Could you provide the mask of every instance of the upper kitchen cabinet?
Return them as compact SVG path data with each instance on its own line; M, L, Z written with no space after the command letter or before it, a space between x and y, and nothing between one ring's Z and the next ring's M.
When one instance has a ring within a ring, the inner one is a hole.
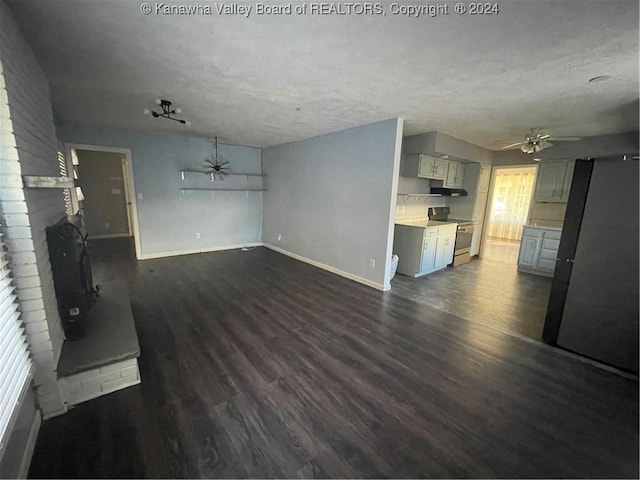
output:
M562 203L567 201L573 176L574 161L550 161L540 163L538 169L536 184L534 195L534 201L539 202L555 202Z
M419 154L413 154L411 155L405 155L403 159L402 175L408 177L415 176L425 178L439 180L445 180L448 169L448 161L427 155Z
M488 193L489 189L490 182L491 176L491 166L489 165L481 164L479 173L478 177L477 192L480 193Z
M449 161L447 168L447 174L446 178L443 183L443 186L447 188L462 188L463 184L464 173L465 165L462 163L453 161Z

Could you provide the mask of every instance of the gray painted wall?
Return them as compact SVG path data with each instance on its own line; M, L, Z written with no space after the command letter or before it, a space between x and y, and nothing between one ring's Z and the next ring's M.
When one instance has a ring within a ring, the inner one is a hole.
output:
M181 180L180 170L186 168L203 168L205 158L212 154L211 144L205 140L186 136L155 134L73 124L59 124L56 131L63 142L131 149L132 159L142 254L148 256L177 252L194 251L239 246L261 241L262 211L262 192L243 192L181 191L180 187L210 187L212 183L206 174L188 174L185 180ZM261 152L258 148L219 145L219 153L229 160L233 171L247 173L261 173ZM231 177L214 185L227 187L260 186L260 177ZM152 123L165 120L149 118ZM196 233L200 233L200 238L196 239Z
M77 150L78 163L78 177L84 197L83 207L88 235L93 238L103 236L129 236L129 230L125 189L123 174L123 155L118 153L97 151Z
M262 151L269 189L265 196L264 213L264 242L292 253L334 268L382 286L389 283L386 273L387 255L390 260L398 176L402 129L402 119L394 119L354 128L301 141L269 148ZM376 258L375 268L369 267L369 258Z
M491 163L492 155L491 151L476 145L440 132L433 131L428 133L409 136L405 137L403 143L403 154L422 153L439 157L446 154L451 159L474 161L481 163Z
M639 147L639 135L637 131L626 133L600 136L586 137L579 141L567 142L553 141L553 146L538 153L532 156L545 160L577 159L580 158L604 156L620 153L624 153L637 152Z
M493 152L492 161L492 166L503 166L526 165L534 165L538 163L534 159L535 155L526 154L518 149L513 149L511 150L497 151Z

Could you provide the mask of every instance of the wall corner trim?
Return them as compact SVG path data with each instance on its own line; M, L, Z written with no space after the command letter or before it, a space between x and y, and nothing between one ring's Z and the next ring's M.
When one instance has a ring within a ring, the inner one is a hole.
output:
M341 270L336 268L291 252L270 244L265 243L263 246L274 251L311 265L322 269L351 280L381 291L385 291L391 289L390 285L387 286Z

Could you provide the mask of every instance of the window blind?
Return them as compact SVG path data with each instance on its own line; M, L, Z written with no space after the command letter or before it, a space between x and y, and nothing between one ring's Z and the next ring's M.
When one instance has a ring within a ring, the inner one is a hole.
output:
M11 270L5 249L4 240L0 232L0 458L4 450L12 427L18 412L19 404L31 378L32 364L23 326L19 317L17 298L11 276Z

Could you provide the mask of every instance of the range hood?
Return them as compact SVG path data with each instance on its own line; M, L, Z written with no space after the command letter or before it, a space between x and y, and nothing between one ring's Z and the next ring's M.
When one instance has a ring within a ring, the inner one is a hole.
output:
M438 194L444 196L458 197L467 196L468 192L465 189L455 188L431 187L430 192L432 194Z

